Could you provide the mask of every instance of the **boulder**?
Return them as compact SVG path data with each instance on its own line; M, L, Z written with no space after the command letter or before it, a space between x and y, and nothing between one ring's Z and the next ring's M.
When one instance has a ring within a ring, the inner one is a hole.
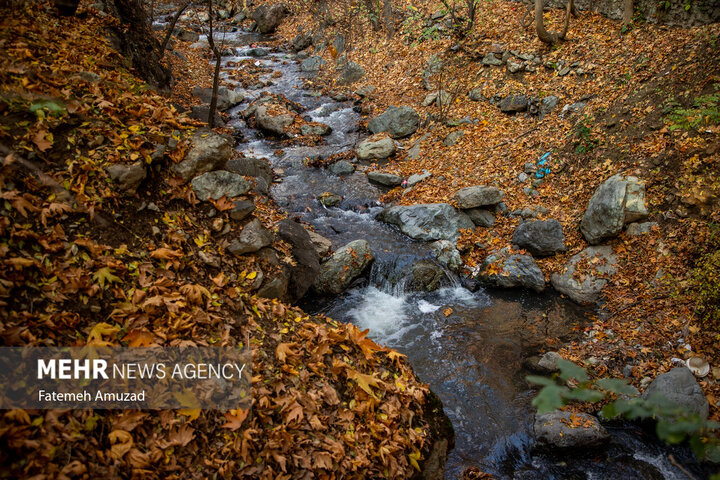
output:
M326 256L331 252L332 248L332 242L325 237L313 231L307 230L314 248L319 257L322 258Z
M656 222L644 222L642 223L632 223L627 226L625 231L628 236L638 236L646 234L649 234L652 229L658 225Z
M277 4L273 5L262 5L255 9L252 14L252 18L256 24L257 31L262 34L266 34L273 33L281 23L287 13L286 7L281 4Z
M265 105L260 105L256 107L254 114L256 121L258 127L264 131L278 136L282 136L286 135L286 128L293 124L295 116L286 109L281 109L281 113L277 113L277 110L269 108Z
M359 160L385 159L393 155L396 151L395 142L390 138L384 134L377 134L379 135L374 135L364 140L358 145L356 153Z
M602 446L611 438L596 417L587 414L558 411L535 415L534 430L536 440L540 446L559 449L586 448Z
M419 115L415 110L410 107L406 106L399 107L395 106L391 106L382 114L371 119L368 124L368 129L373 133L387 132L394 139L406 137L413 134L419 128Z
M292 255L295 260L295 265L286 267L289 273L289 279L287 289L288 300L293 303L302 298L312 285L316 276L320 270L319 256L315 248L309 233L298 223L289 219L284 219L278 223L278 237L291 245L291 251Z
M119 189L131 195L135 194L138 188L147 175L147 172L145 166L140 160L130 165L114 164L107 168L108 175L117 185Z
M220 168L230 159L231 153L231 146L226 137L220 135L213 131L200 129L194 133L190 140L190 148L184 159L180 163L176 164L172 167L172 171L186 182L199 174Z
M318 56L311 56L301 62L300 69L303 72L316 72L320 70L322 66L326 64L325 60Z
M340 248L325 262L321 265L320 272L317 276L313 284L314 290L320 294L326 294L336 295L348 288L355 279L361 276L374 259L368 242L364 240L356 240Z
M252 184L240 175L223 170L218 170L200 175L192 180L191 185L198 199L202 201L206 201L210 199L217 200L224 196L230 198L246 194L252 188Z
M602 289L607 282L605 276L616 273L617 258L610 246L601 246L599 247L589 247L570 258L560 273L556 273L551 276L551 283L556 290L566 295L576 302L582 304L592 304L599 300ZM579 276L575 274L578 263L585 259L593 271L583 273Z
M497 252L493 253L486 258L480 271L476 277L477 280L486 285L496 287L510 288L519 287L528 288L538 292L542 291L545 287L545 278L532 256L520 254L513 254L507 248Z
M224 111L238 104L244 100L244 95L240 92L233 91L224 86L218 87L217 104L217 110ZM210 104L212 97L212 88L195 87L192 91L193 95L197 97L206 104Z
M430 260L421 260L412 266L412 277L409 285L412 291L423 291L427 292L434 291L441 287L447 276L444 270L441 266Z
M389 173L380 172L372 171L367 173L368 180L375 183L389 187L394 187L402 185L403 178L401 176Z
M507 113L512 113L523 112L527 110L528 106L528 100L527 96L523 95L511 95L506 97L499 103L499 107L502 112Z
M469 209L488 206L492 206L500 203L505 195L504 192L495 187L489 186L472 186L461 189L455 193L455 199L461 209Z
M340 73L337 80L337 85L349 85L358 81L364 76L365 72L362 66L353 61L349 61L344 63L340 70Z
M613 237L620 233L625 224L645 218L648 214L645 204L645 186L635 177L624 177L620 175L615 175L604 182L597 188L591 199L581 222L581 230L585 238L590 244L595 245L607 238Z
M238 237L231 242L227 249L231 254L240 255L256 252L263 248L272 244L273 238L271 232L264 227L258 218L252 220L244 226Z
M462 259L460 254L454 243L446 240L439 240L430 244L429 245L432 254L439 262L444 264L454 271L458 271L463 265Z
M300 132L302 136L311 135L326 136L332 133L332 128L325 124L305 124L301 126Z
M199 41L199 34L195 32L190 30L180 29L174 29L173 34L179 41L189 42L193 43Z
M378 220L398 226L404 234L416 240L427 241L445 240L456 241L459 236L459 229L474 228L474 225L468 216L446 203L422 204L408 206L397 206L386 208L376 216Z
M209 115L209 105L196 105L191 107L190 117L194 119L198 120L202 122L208 123ZM216 110L214 116L215 126L223 126L224 122L218 110Z
M248 200L237 200L233 202L233 208L230 212L230 218L236 221L241 221L253 212L256 208L253 201Z
M343 199L343 197L339 195L328 192L324 192L317 197L318 201L325 207L334 207L340 204Z
M264 158L244 157L243 158L231 159L225 165L224 169L233 173L254 178L261 180L266 185L265 192L267 188L272 182L273 175L271 166L268 160Z
M341 160L330 165L329 169L331 173L339 176L346 175L350 175L355 172L355 167L347 161Z
M548 220L540 220L524 222L519 225L514 232L512 240L514 244L523 249L528 250L533 256L548 256L565 250L565 237L563 233L562 225L555 219Z
M675 405L684 412L699 415L703 420L707 419L709 412L709 407L708 402L700 386L688 367L682 366L673 369L666 373L657 376L648 387L644 393L643 397L650 400L657 399L658 402L668 402Z
M466 213L476 226L488 228L491 227L495 224L495 218L492 212L482 208L473 208L464 210L464 213Z

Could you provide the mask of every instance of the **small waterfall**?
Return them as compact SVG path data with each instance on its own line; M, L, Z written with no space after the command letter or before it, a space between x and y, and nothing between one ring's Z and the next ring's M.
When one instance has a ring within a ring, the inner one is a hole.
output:
M416 255L405 254L380 257L373 263L369 277L369 285L379 290L400 298L409 293L424 291L432 291L444 288L456 288L462 286L459 277L445 266L429 256L420 258Z

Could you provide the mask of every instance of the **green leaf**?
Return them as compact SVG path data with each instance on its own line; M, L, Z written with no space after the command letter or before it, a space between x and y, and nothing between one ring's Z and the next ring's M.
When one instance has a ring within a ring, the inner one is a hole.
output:
M589 379L585 370L574 363L564 359L558 359L557 365L560 370L560 378L567 381L573 378L577 380L582 383L586 383Z
M585 388L578 388L571 391L565 395L565 398L571 400L575 400L583 402L596 402L601 400L605 398L605 394L599 391Z
M638 395L639 391L633 386L627 384L627 382L621 379L613 378L604 378L596 381L595 385L603 389L615 394L620 395Z
M565 404L563 396L570 392L568 388L555 385L549 385L544 387L532 401L532 405L536 407L539 414L547 413L562 407Z
M531 383L538 385L545 386L553 386L557 385L555 381L547 377L531 375L532 376L526 376L526 380Z

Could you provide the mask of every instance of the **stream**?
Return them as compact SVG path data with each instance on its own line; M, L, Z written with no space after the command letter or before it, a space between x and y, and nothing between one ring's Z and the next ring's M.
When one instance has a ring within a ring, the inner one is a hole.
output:
M429 249L422 243L411 240L396 229L373 219L383 207L377 201L385 190L370 183L361 171L341 178L322 168L307 167L303 159L318 155L325 156L352 148L367 135L357 127L360 115L354 111L352 102L339 102L306 89L296 56L289 53L271 53L260 58L248 57L249 44L263 39L241 31L226 36L236 55L223 57L223 66L249 59L282 74L279 78L266 73L260 78L273 84L261 89L236 89L246 95L246 101L229 111L231 118L228 126L240 129L245 139L236 148L247 157L267 157L280 177L271 187L271 196L291 216L300 218L338 247L358 238L368 240L376 259L366 279L335 299L308 299L301 306L310 313L324 313L337 320L354 323L376 341L406 354L419 378L439 396L455 430L455 446L447 458L446 479L457 479L467 466L475 466L502 479L684 479L689 478L668 459L670 454L692 471L694 464L687 450L665 447L638 426L621 425L609 428L613 438L607 449L560 456L533 451L532 422L535 410L530 404L535 392L524 379L523 360L543 346L546 338L569 339L573 326L584 323L588 312L550 292L540 294L519 290L465 290L456 276L447 270L445 284L433 293L411 291L406 281L410 266L419 260L431 258ZM282 146L245 125L239 113L264 91L281 94L305 107L305 116L333 127L323 146ZM325 208L315 198L325 191L345 196L339 207ZM228 84L236 84L225 69L223 75ZM281 147L281 157L274 154Z

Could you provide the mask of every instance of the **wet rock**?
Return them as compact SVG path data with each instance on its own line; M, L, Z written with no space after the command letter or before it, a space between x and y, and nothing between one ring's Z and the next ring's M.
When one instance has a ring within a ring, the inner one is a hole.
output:
M422 260L412 265L412 278L410 285L412 291L423 291L428 292L436 290L442 286L443 282L446 278L445 272L441 266L430 260Z
M245 176L257 178L262 180L266 186L269 186L272 182L273 175L271 166L268 160L264 158L242 157L244 158L230 159L225 165L224 169L233 173Z
M400 186L402 184L403 178L397 175L383 172L372 171L367 173L368 180L372 182L380 184L385 186L392 187Z
M146 177L147 173L145 166L140 160L130 165L118 164L114 164L107 168L107 172L109 176L117 185L120 190L132 195L136 193L137 189Z
M582 304L592 304L599 300L602 289L608 281L602 277L616 273L617 258L610 246L601 246L599 247L590 247L571 257L561 272L553 274L551 278L551 283L556 290L566 295L576 302ZM580 275L575 274L578 263L585 259L591 267L591 272L584 272Z
M544 447L562 449L598 447L609 441L609 434L595 417L587 414L558 411L536 415L534 425L534 431L536 439L539 445Z
M507 113L512 113L523 112L527 110L528 106L528 97L524 95L511 95L506 97L500 102L499 107L502 112Z
M361 160L384 159L388 158L396 152L395 142L386 135L381 133L381 134L374 135L363 141L357 146L357 157Z
M286 135L286 128L293 124L295 116L285 109L281 109L281 113L276 113L275 109L271 110L267 105L258 105L256 108L254 113L257 125L264 131L279 136Z
M254 47L256 48L250 48L244 53L248 56L258 58L264 57L268 55L269 55L270 51L269 49L258 47Z
M488 206L492 206L500 203L505 195L504 192L495 187L489 186L470 186L462 189L456 192L454 197L460 208L465 209L469 209Z
M191 107L190 117L194 119L198 120L202 122L208 123L209 115L209 105L197 105ZM218 109L216 111L214 117L215 126L223 126L224 123Z
M211 171L221 167L228 161L231 155L231 146L229 141L224 137L211 130L200 129L196 131L190 140L190 148L184 159L180 163L176 164L172 167L173 172L187 182L192 178L199 174Z
M439 262L444 264L454 271L458 271L463 264L461 256L454 243L446 240L439 240L428 245L432 252L432 254Z
M191 185L196 196L199 200L204 201L211 199L217 200L224 196L230 198L246 194L253 187L245 178L240 175L223 170L218 170L200 175L192 180Z
M364 240L356 240L340 248L325 262L321 266L320 273L316 278L313 285L314 290L320 294L325 294L336 295L348 288L355 279L361 276L374 259L368 242Z
M311 56L301 62L300 69L303 72L315 72L319 71L321 67L322 67L326 64L325 60L318 56Z
M301 32L293 39L292 46L293 50L296 52L302 51L311 46L312 42L312 34L309 32Z
M247 223L243 228L238 237L231 242L227 249L231 253L237 255L242 255L256 252L265 247L271 245L273 240L271 232L265 228L259 219L254 219Z
M459 139L463 136L465 132L463 130L459 130L459 131L452 132L446 136L444 140L443 139L443 144L446 146L452 146L456 144Z
M328 192L325 192L318 196L318 200L323 206L328 207L334 207L340 204L343 198L342 196Z
M306 230L311 240L313 246L320 259L326 256L332 251L332 242L325 237L311 230Z
M422 174L414 174L407 178L407 187L409 188L431 177L433 175L429 171L425 170L424 169Z
M489 211L485 209L481 208L472 208L464 210L465 214L466 213L476 226L488 228L494 226L495 222L495 218L493 214Z
M646 234L649 234L652 229L658 225L656 222L646 222L642 223L632 223L626 227L626 234L630 236L638 236Z
M330 126L323 124L316 124L312 125L308 124L301 125L300 131L302 136L309 135L313 135L324 136L328 135L333 132Z
M368 129L373 133L387 132L393 138L401 138L406 137L414 133L419 128L419 115L415 110L410 107L406 106L399 107L395 106L391 106L382 114L371 119L368 124Z
M448 204L441 203L437 204L421 204L409 206L396 206L387 208L378 214L377 219L384 222L398 226L404 234L414 239L424 241L447 240L456 241L459 236L459 229L473 228L474 225L468 216Z
M189 42L193 43L198 42L199 38L199 34L193 31L182 29L174 29L173 34L179 41Z
M339 176L346 175L350 175L355 172L355 167L350 163L344 160L342 160L332 164L329 168L330 172L334 174Z
M680 409L685 412L699 415L703 419L707 419L709 408L708 402L700 386L690 370L686 366L674 368L668 372L657 376L647 388L643 397L651 401L655 399L660 402L669 402L676 405Z
M358 81L365 75L365 71L362 66L352 61L346 61L340 69L340 73L337 80L337 85L349 85Z
M292 255L295 260L295 265L286 267L289 274L289 279L287 289L287 296L289 301L294 303L305 295L312 285L320 269L319 256L315 248L309 233L298 223L289 219L284 219L278 223L278 237L291 245L291 251Z
M281 23L287 13L287 10L285 6L281 4L276 4L274 5L262 5L255 9L252 14L252 18L255 22L257 31L262 34L266 34L273 33Z
M545 278L531 255L513 254L506 248L487 257L476 279L486 285L497 287L510 288L519 287L528 288L538 292L542 291L545 287Z
M230 212L230 218L236 221L241 221L253 212L256 208L253 201L248 200L237 200L233 202L233 208Z
M562 225L555 219L548 220L540 220L524 222L517 227L512 238L513 243L519 247L528 250L533 256L549 256L565 250L565 237L563 233Z
M451 95L444 90L439 90L430 93L423 99L422 105L426 107L435 104L436 106L440 106L447 105L451 100Z
M625 224L647 217L647 210L645 206L645 186L635 177L624 177L620 175L615 175L607 180L597 188L591 199L581 222L581 230L586 240L593 245L600 243L604 239L613 237L620 233Z

